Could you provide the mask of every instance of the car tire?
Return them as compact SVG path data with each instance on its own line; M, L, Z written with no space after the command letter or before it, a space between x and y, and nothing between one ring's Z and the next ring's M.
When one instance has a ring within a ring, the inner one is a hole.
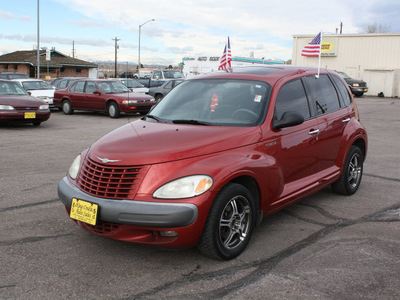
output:
M331 185L335 193L346 195L353 195L358 189L360 185L362 177L363 171L363 164L364 158L362 152L358 146L352 146L349 151L346 160L342 173L338 181L337 181Z
M107 111L109 116L112 118L119 118L120 116L120 110L118 104L115 102L110 102L107 107Z
M62 103L62 109L63 113L67 115L71 115L73 112L74 111L70 102L71 101L65 100Z
M156 94L155 97L155 101L159 102L159 101L163 99L163 95L161 94Z
M198 249L207 256L214 258L228 260L235 258L242 253L248 244L256 223L256 206L253 198L250 192L242 185L235 183L229 183L222 189L216 197L210 209L208 217L198 244Z
M37 127L41 125L41 121L37 120L33 122L33 126Z
M362 97L364 93L362 92L356 92L353 94L357 97Z

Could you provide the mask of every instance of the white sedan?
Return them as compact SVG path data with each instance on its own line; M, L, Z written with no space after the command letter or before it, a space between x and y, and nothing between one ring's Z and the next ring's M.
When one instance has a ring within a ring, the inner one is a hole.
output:
M53 102L55 88L50 85L44 81L43 80L35 79L13 79L13 81L15 81L19 83L23 88L33 96L40 99L44 101L52 108L54 107Z

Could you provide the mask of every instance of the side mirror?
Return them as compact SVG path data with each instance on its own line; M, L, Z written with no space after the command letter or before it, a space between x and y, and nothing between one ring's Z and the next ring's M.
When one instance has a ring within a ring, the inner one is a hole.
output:
M93 93L95 95L101 95L100 91L98 90L94 90Z
M273 122L273 129L277 130L282 128L294 126L301 124L304 122L304 117L298 113L296 112L290 111L284 113L279 121L275 120Z
M27 91L28 95L32 96L31 95L33 94L29 91Z

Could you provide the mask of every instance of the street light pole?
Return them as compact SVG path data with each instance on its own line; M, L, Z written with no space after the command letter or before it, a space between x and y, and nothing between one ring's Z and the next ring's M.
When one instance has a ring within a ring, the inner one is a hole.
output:
M140 57L140 47L141 43L140 45L141 39L141 27L147 23L153 21L155 21L155 19L151 19L140 25L139 26L139 38L138 55L138 76L140 79L140 70L141 66Z
M39 23L40 25L39 18L39 0L37 0L37 79L40 79L40 44L39 46L40 40L40 30Z

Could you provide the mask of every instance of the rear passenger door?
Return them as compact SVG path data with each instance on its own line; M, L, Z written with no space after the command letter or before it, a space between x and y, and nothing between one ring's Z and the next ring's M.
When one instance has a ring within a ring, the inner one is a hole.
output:
M312 109L318 123L318 132L314 135L317 141L315 145L317 150L316 154L318 159L318 162L315 167L320 180L328 180L333 176L337 175L340 170L336 163L345 126L350 119L349 109L340 101L341 97L330 78L327 74L321 74L318 79L316 76L310 76L304 77Z
M85 108L85 104L86 96L84 92L85 81L77 81L71 86L69 90L70 94L70 101L74 109L83 109Z

